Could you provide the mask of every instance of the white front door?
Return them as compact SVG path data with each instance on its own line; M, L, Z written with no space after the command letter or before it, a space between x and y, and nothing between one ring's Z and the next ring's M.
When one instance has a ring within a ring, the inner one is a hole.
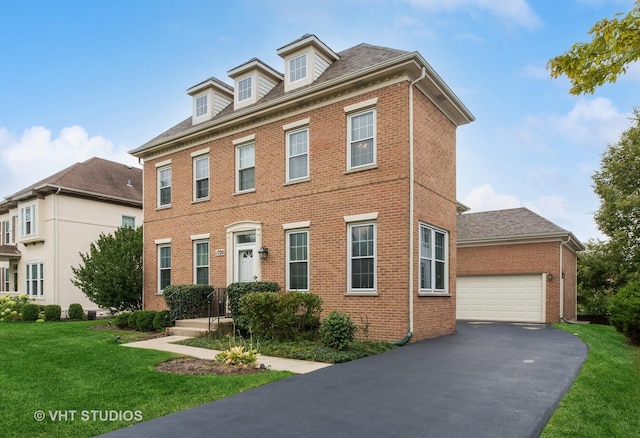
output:
M234 237L234 281L239 282L248 282L257 280L256 273L255 256L257 251L256 242L256 235L254 231L236 233Z

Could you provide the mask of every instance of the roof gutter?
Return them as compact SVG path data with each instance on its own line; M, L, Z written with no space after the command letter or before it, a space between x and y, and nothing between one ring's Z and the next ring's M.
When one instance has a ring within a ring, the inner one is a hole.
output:
M126 198L102 194L83 190L50 184L44 184L34 188L34 191L39 191L47 189L52 189L56 190L56 194L59 194L63 191L67 193L108 201L131 205L137 207L142 207L142 201L137 201L130 198Z

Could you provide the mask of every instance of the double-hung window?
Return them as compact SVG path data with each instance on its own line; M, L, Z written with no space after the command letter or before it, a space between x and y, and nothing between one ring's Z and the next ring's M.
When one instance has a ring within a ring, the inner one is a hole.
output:
M3 267L2 270L3 275L2 282L2 291L9 292L10 290L10 286L9 267Z
M447 289L448 265L448 233L444 231L424 224L420 224L420 292L446 293Z
M241 192L255 189L255 143L248 143L238 146L236 149L236 159L237 167L236 186L237 192Z
M44 264L41 262L31 262L26 264L26 294L31 297L44 297L43 285L44 287Z
M307 291L309 287L309 263L308 240L308 230L292 230L287 232L287 290L294 290Z
M369 109L364 111L348 115L348 169L356 169L360 167L374 165L376 162L376 109Z
M6 220L2 222L2 238L1 240L3 245L9 245L10 243L10 220Z
M307 78L307 56L305 53L294 58L289 61L289 82L291 83L303 79Z
M24 237L35 235L36 231L36 226L35 228L36 220L36 208L35 204L30 206L22 207L20 211L21 211L21 236Z
M210 184L209 173L209 156L201 156L199 157L195 157L193 161L194 183L194 200L201 200L209 198L209 188Z
M158 246L158 287L159 293L163 293L164 289L171 284L171 244L162 244Z
M208 95L204 95L200 96L195 99L195 117L201 117L205 116L208 112Z
M293 181L308 178L309 176L309 127L303 128L287 132L287 181Z
M158 198L158 207L163 207L170 206L172 201L172 195L171 191L172 185L172 179L171 166L164 166L158 168L157 172Z
M124 227L135 228L135 218L134 216L122 215L121 221L121 225L124 229Z
M348 224L348 292L354 292L373 293L376 289L376 224L375 223L352 223Z
M194 284L209 284L209 240L198 240L194 242Z
M250 76L238 81L238 92L237 96L238 103L252 98L253 93L252 92L252 77Z

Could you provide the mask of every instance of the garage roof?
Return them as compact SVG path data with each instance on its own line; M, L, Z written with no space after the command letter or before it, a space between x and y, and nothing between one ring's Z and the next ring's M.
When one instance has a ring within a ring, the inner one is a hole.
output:
M487 244L510 243L515 241L554 240L569 241L574 250L583 250L585 246L569 231L564 229L526 208L511 209L472 213L458 214L457 228L458 245L466 246L477 244Z

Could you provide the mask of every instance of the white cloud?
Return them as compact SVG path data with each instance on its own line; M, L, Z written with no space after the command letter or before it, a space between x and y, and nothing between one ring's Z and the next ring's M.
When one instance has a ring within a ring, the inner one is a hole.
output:
M464 196L461 202L471 208L471 212L487 211L514 208L520 207L523 205L517 196L497 193L489 183L471 189L468 195Z
M127 154L124 147L117 147L110 141L99 135L91 136L80 126L73 126L62 129L57 137L53 137L50 130L42 126L34 126L24 130L21 136L12 135L4 128L0 128L0 160L3 164L4 170L0 179L0 197L8 196L77 162L84 161L95 156L136 166L138 160Z
M540 27L542 22L539 16L535 13L526 0L510 0L506 1L486 0L449 0L445 1L439 0L407 0L413 4L431 10L444 9L451 11L456 9L475 10L487 11L505 23L511 25L515 24L531 30Z

